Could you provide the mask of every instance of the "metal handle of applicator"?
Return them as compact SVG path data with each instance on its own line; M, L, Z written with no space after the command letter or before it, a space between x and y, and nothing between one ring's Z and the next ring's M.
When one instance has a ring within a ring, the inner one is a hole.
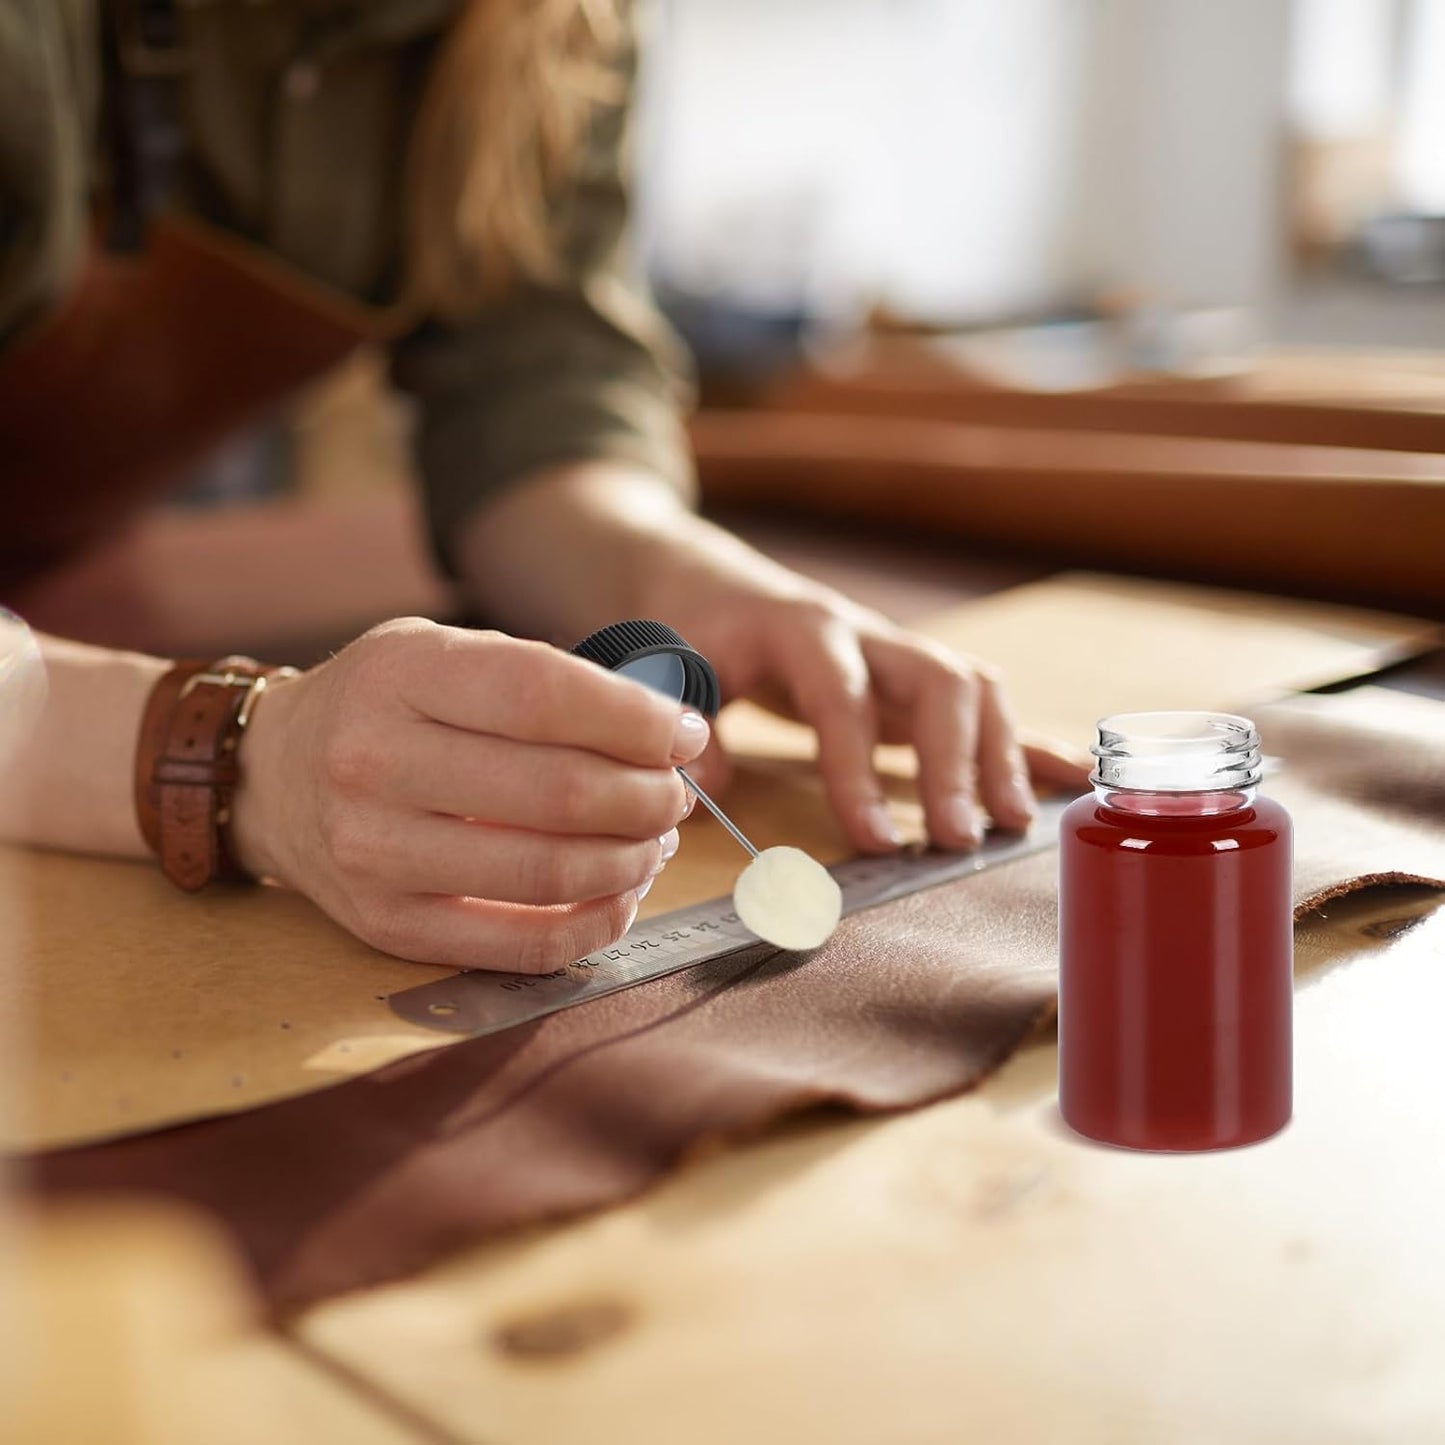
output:
M677 771L685 783L712 814L747 852L751 857L756 858L759 851L710 797L689 775L682 767L677 767Z

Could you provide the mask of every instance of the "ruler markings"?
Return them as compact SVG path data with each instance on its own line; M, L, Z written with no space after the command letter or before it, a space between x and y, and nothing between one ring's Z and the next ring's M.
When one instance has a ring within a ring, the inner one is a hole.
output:
M473 1037L501 1031L592 999L756 946L762 941L741 924L729 898L721 898L637 922L619 942L546 975L508 974L481 970L465 972L390 995L389 1005L401 1018L440 1031ZM1027 834L990 834L979 849L969 854L908 850L897 854L855 858L829 868L842 889L845 914L852 914L1040 851L1056 844L1060 814L1072 799L1041 800L1038 817Z

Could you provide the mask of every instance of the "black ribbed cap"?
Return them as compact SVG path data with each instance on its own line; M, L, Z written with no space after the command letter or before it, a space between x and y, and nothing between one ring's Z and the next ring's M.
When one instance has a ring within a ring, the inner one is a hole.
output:
M720 704L720 690L716 674L707 659L690 646L682 636L668 626L652 620L629 620L608 625L594 632L571 649L573 654L615 671L640 658L663 653L677 656L683 665L683 695L677 700L711 718L716 715Z

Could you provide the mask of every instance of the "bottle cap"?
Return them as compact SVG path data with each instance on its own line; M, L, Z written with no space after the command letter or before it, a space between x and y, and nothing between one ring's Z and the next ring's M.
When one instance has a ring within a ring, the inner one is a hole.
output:
M672 628L652 620L630 620L610 624L594 632L571 649L573 654L637 681L672 698L712 719L720 706L720 685L711 664Z

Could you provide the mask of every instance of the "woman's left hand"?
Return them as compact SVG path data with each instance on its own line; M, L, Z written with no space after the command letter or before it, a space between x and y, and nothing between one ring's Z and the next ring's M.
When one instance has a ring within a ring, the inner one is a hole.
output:
M1032 782L1077 790L1085 785L1087 760L1060 745L1022 737L1012 718L1000 668L904 630L881 615L763 558L729 537L721 559L673 558L653 596L653 615L677 628L716 667L725 699L747 697L812 726L818 735L819 768L832 806L854 846L883 852L900 845L872 759L876 743L911 744L917 755L919 796L931 841L938 846L965 850L978 844L989 821L1005 829L1025 829L1036 810ZM716 737L697 769L716 783L727 767Z
M819 738L819 765L833 807L855 848L883 852L899 844L872 759L875 742L910 744L917 754L919 791L930 839L941 847L967 848L979 841L987 818L1000 827L1022 828L1034 809L1032 782L1077 791L1084 788L1090 760L1058 743L1022 738L1011 717L998 666L945 649L766 557L728 532L688 510L671 487L648 474L610 464L590 463L564 467L504 494L474 518L459 548L475 603L496 624L559 639L578 637L609 618L647 616L672 625L714 663L725 700L745 697L813 726ZM727 761L716 739L691 771L709 791L726 779Z

